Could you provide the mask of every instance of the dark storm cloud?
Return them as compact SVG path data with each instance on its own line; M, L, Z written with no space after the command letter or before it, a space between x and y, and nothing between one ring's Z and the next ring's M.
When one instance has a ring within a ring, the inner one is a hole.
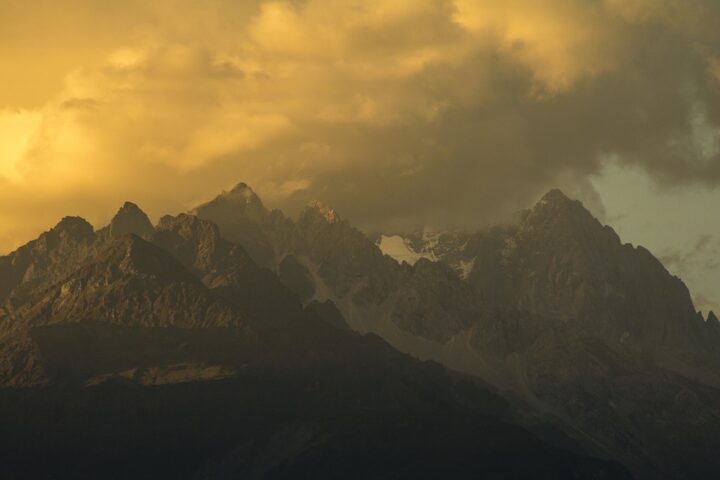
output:
M55 200L50 206L35 202L42 212L64 213L62 198L87 197L86 216L102 219L124 197L137 200L154 215L189 207L241 179L253 185L269 204L295 212L309 199L320 198L366 229L404 229L419 226L473 226L504 219L555 185L587 201L600 216L603 208L587 179L608 159L639 166L666 183L717 184L720 179L720 33L720 4L708 1L638 0L465 1L353 2L310 0L303 2L255 2L240 9L232 2L207 2L201 6L167 1L149 7L134 3L105 30L131 33L110 37L97 34L106 52L101 59L67 71L62 92L38 109L0 110L0 136L11 140L0 171L15 186L4 195L6 201L23 202L39 189ZM11 229L22 221L7 211L2 228ZM84 45L72 45L56 53L70 57ZM85 21L110 22L88 15Z

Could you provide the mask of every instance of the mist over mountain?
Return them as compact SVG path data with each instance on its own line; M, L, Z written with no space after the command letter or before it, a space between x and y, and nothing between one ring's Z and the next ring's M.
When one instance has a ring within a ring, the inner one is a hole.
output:
M0 443L0 469L10 478L386 478L703 478L720 468L714 448L720 440L720 323L715 315L696 312L687 288L646 249L624 244L611 227L602 225L578 202L553 189L513 224L472 231L423 232L405 236L389 233L371 240L329 206L314 200L294 220L278 210L268 210L250 186L242 183L185 214L164 216L154 227L139 206L127 201L108 225L96 230L82 218L66 217L50 230L0 260L0 415L5 433Z

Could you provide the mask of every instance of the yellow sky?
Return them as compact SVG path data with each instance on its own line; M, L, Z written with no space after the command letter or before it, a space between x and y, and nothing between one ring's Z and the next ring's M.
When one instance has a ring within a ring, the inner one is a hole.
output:
M241 180L250 183L269 204L293 211L312 198L322 198L364 229L400 229L429 224L474 226L500 220L556 184L591 203L602 214L595 179L609 157L669 186L712 190L720 178L720 33L720 5L711 0L405 0L206 1L0 0L0 252L9 250L53 225L64 214L80 214L100 227L126 198L137 202L153 216L184 210Z

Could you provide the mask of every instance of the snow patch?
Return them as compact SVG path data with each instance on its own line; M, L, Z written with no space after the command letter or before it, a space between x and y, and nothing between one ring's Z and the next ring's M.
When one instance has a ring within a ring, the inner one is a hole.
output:
M396 235L390 236L382 235L377 244L383 254L387 255L401 263L405 262L413 266L418 260L426 256L414 251L403 237Z

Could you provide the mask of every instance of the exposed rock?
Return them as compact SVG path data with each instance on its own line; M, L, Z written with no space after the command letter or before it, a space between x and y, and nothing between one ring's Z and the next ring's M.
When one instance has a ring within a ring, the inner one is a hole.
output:
M430 340L445 343L453 336L471 327L482 315L481 305L469 285L461 281L453 270L445 264L432 262L426 259L421 259L403 277L398 286L392 312L392 319L402 329Z
M318 267L318 274L332 290L336 298L342 298L352 293L353 301L362 304L378 304L385 300L394 287L394 276L397 271L395 262L385 257L377 246L358 230L350 226L348 222L342 220L332 209L318 203L306 206L297 222L298 239L298 252L308 256Z
M214 300L200 281L187 270L169 253L132 234L112 241L90 264L80 268L51 288L37 291L26 305L16 311L12 320L15 325L36 326L59 322L88 321L133 326L158 326L199 327L208 325L225 326L238 324L241 320L226 306Z
M243 248L221 237L218 226L211 222L192 215L181 214L176 217L166 217L151 238L152 242L173 254L187 268L195 272L208 285L212 284L216 278L229 271L252 269L257 269Z
M558 190L552 190L533 209L527 212L518 226L499 235L497 231L471 241L470 247L476 248L477 260L469 280L484 298L498 297L501 303L509 303L516 308L541 316L575 322L582 328L604 337L609 341L618 341L622 338L680 348L713 349L704 338L702 324L697 319L688 290L682 281L668 273L661 263L644 248L623 244L611 227L601 225L578 201L571 200Z
M706 328L708 332L711 342L715 345L720 345L720 322L714 312L710 311L707 318L706 324Z
M253 190L244 183L240 183L230 191L224 192L211 201L194 209L191 213L201 218L206 219L218 225L224 237L243 246L257 264L263 266L275 267L280 256L285 252L289 251L294 240L294 229L291 221L287 219L278 211L268 211Z
M108 235L112 237L119 237L130 234L134 234L140 236L146 236L150 235L154 232L154 228L147 215L135 204L131 202L126 202L118 211L111 221L107 229Z
M6 256L0 258L0 305L6 304L6 308L11 310L24 302L31 291L48 286L84 264L93 256L97 248L97 243L92 225L79 217L65 217L51 230L40 235L37 239L32 241Z

